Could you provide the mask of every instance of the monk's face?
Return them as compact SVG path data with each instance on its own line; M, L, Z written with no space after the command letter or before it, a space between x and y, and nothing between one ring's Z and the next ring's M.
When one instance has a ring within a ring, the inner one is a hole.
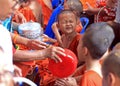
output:
M75 13L71 13L67 12L69 13L64 13L59 15L58 22L58 26L62 33L67 34L74 32L77 24L77 20L75 15L73 14Z

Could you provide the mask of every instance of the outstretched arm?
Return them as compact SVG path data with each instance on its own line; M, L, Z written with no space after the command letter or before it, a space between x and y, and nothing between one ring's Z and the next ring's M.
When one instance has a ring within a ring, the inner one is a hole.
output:
M45 49L33 51L18 50L17 49L13 56L14 58L13 57L14 61L28 61L37 60L41 60L47 58L49 58L55 60L57 62L61 62L63 61L59 58L58 54L65 56L64 51L65 50L59 47L49 46L51 47L49 47Z

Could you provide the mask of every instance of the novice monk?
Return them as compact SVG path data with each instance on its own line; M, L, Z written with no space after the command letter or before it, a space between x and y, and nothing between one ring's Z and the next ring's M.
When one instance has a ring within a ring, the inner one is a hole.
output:
M120 65L120 50L114 50L111 52L110 53L106 58L102 65L102 69L103 79L103 85L101 86L120 86L120 67L119 69Z
M64 5L64 9L70 9L71 10L76 14L77 18L77 23L78 21L76 28L75 27L76 32L80 32L82 30L82 26L80 20L81 13L83 9L81 2L78 0L69 0L65 2ZM54 23L52 27L52 29L54 33L56 38L61 46L63 47L62 43L61 36L58 30L59 28L56 27L56 23Z
M62 47L67 48L71 50L77 55L77 48L79 41L79 40L81 37L81 35L75 31L75 27L76 28L78 23L77 18L77 16L72 12L74 11L68 10L65 10L61 11L61 12L58 16L58 24L57 25L60 30L62 34L61 38L62 42L63 47L62 45ZM83 63L79 62L78 65L81 65Z
M107 24L102 22L103 23L96 23L89 26L87 31L86 32L83 36L82 38L82 42L79 44L78 49L78 53L79 57L80 57L85 59L86 66L86 70L83 76L82 75L80 86L102 86L102 80L101 69L101 65L99 61L102 57L108 50L114 38L114 34L112 28L108 25ZM82 52L84 55L85 56L81 56ZM79 47L83 46L82 47L82 48ZM93 77L95 78L92 78Z

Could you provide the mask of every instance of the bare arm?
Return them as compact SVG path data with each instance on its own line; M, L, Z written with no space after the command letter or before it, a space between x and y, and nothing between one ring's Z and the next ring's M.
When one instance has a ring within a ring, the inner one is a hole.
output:
M65 50L59 47L49 46L51 47L49 47L45 49L35 51L31 51L17 50L16 51L13 56L14 58L13 57L14 61L28 61L37 60L41 60L47 58L49 58L55 60L57 62L61 62L63 61L59 58L58 54L60 54L64 56L65 56L64 51Z
M59 32L57 26L57 22L56 22L54 23L53 23L52 27L53 33L54 31L55 36L61 47L63 47L63 46L60 33Z
M45 43L34 39L29 39L15 34L11 33L11 37L13 42L16 44L17 43L18 44L22 44L32 49L38 50L39 49L43 49L47 47L49 45Z

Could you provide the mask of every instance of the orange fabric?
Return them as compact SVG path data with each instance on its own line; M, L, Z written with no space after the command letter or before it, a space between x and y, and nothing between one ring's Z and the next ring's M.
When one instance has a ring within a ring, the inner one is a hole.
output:
M14 62L14 64L18 66L22 71L22 76L25 77L31 69L31 66L30 65L26 65L19 62Z
M27 21L28 22L32 20L32 21L36 21L36 19L32 11L29 7L21 7L20 9L19 7L19 12L21 12L23 14Z
M83 75L86 69L86 66L84 64L79 70L78 69L74 75L73 74L74 77L81 76Z
M81 79L81 82L79 86L102 86L102 78L94 71L90 70L86 72L85 72Z
M27 22L32 21L30 20L35 21L36 21L36 19L32 11L29 7L20 7L18 10L18 12L22 13L26 19ZM22 19L18 17L20 16L16 15L18 14L14 15L13 19L12 20L17 23L22 23Z
M30 61L26 62L15 62L15 66L16 65L21 68L23 77L25 77L30 70L31 68L30 67L35 65L35 61ZM14 44L19 47L19 50L29 50L31 49L21 44ZM18 35L17 31L15 34Z
M75 53L77 57L77 47L79 43L79 38L80 40L81 36L80 34L77 34L74 38L70 44L68 48L69 49Z
M48 23L50 17L52 13L52 10L42 1L44 0L38 0L42 7L42 11L43 15L44 19L43 17L44 21L44 22L45 27Z
M36 63L39 67L39 73L41 78L40 85L41 86L48 86L46 85L50 86L48 84L54 81L56 79L54 77L48 69L49 59L44 59L46 60L40 60L36 61Z
M83 9L87 9L88 7L86 4L87 1L92 7L96 7L96 0L79 0L81 1L83 5Z

